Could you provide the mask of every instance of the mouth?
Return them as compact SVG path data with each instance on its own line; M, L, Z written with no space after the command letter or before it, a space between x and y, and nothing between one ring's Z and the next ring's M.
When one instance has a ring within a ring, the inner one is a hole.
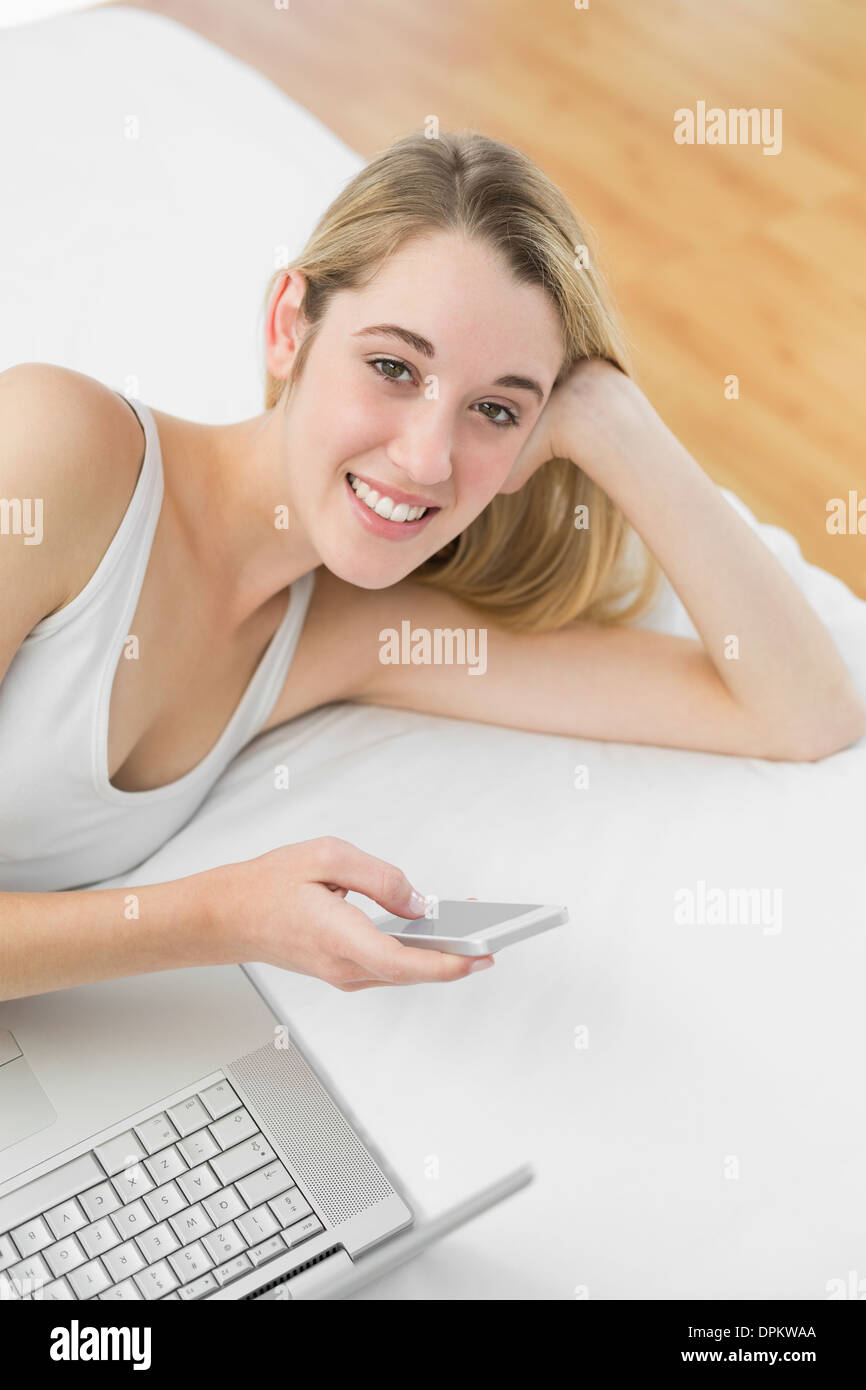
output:
M396 489L392 489L398 496L392 496L351 473L346 473L345 478L346 489L352 510L369 532L382 538L396 540L412 538L422 530L442 508L430 505L425 505Z

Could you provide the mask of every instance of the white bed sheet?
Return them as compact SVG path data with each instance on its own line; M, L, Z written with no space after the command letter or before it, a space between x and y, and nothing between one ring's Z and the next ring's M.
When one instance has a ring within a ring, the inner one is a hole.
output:
M321 834L337 834L401 865L420 889L446 896L567 902L572 924L502 953L494 970L457 984L341 994L316 981L257 964L252 975L311 1048L426 1211L436 1211L527 1156L538 1170L533 1186L369 1291L367 1298L825 1298L829 1280L864 1272L862 997L864 955L862 816L866 742L815 765L795 765L545 736L399 712L332 704L255 741L234 763L192 822L124 883L156 882ZM87 372L175 414L217 422L261 409L260 295L280 243L293 248L360 160L312 117L240 63L168 20L130 10L102 10L0 35L0 121L4 207L0 236L0 363L47 359ZM866 608L841 582L805 563L791 536L756 522L730 494L825 620L866 694ZM676 925L673 895L698 886L781 890L781 928ZM693 635L688 617L668 587L646 625ZM274 766L289 766L289 790L274 790ZM590 787L574 789L575 765L589 767ZM122 136L129 115L141 120L138 140Z

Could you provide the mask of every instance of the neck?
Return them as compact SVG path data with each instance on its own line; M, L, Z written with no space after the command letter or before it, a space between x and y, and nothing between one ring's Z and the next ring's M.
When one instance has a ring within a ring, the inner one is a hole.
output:
M263 605L320 562L305 532L300 528L289 491L282 412L276 409L234 424L214 426L195 425L196 444L184 450L184 470L173 479L173 493L182 524L197 565L207 574L213 592L219 596L228 620L239 626Z

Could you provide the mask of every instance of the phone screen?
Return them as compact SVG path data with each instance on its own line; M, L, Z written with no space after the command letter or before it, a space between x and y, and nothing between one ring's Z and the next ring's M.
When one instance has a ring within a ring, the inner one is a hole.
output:
M376 923L380 930L397 931L404 935L440 936L456 938L467 937L537 909L538 904L503 903L499 904L454 900L445 900L438 903L438 917L409 919L392 916Z

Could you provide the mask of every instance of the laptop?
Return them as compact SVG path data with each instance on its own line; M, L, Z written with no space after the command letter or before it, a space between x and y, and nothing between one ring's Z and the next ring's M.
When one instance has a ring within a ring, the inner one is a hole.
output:
M349 1296L532 1180L532 1168L522 1165L432 1220L424 1220L350 1110L242 965L188 968L118 979L0 1003L0 1299L155 1301L340 1298Z

